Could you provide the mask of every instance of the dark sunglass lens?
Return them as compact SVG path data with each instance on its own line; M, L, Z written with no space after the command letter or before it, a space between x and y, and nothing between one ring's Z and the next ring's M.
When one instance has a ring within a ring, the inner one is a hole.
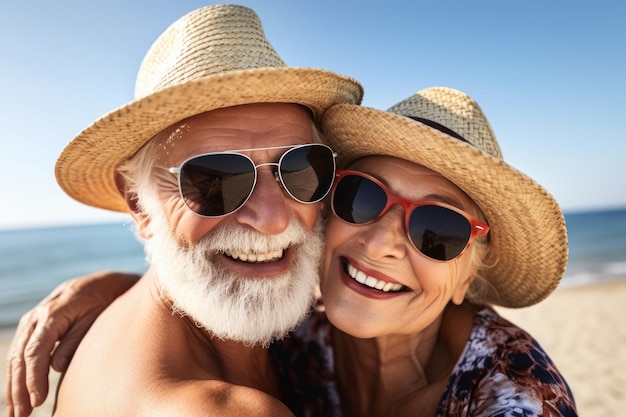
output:
M281 159L280 164L280 175L284 185L288 192L296 199L302 202L317 202L324 198L331 188L334 175L334 158L332 150L326 146L318 145L310 145L295 148L286 152Z
M434 205L419 206L411 213L409 221L409 234L416 247L425 255L433 259L443 261L451 260L458 256L465 248L469 240L471 233L471 226L468 220L460 214L447 208Z
M182 195L186 203L191 210L203 216L221 216L234 211L242 206L249 196L254 185L255 175L254 167L251 161L240 155L230 154L201 155L186 162L181 169L180 180Z
M386 205L387 199L385 191L375 183L370 180L360 176L354 175L346 175L338 183L333 194L333 209L337 216L350 223L359 224L369 222L379 215Z

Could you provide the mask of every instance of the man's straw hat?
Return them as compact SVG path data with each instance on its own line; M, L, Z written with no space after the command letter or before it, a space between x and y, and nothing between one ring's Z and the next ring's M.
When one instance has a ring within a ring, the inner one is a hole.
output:
M503 161L500 148L488 120L476 102L464 93L450 88L437 87L424 89L390 108L387 112L354 105L337 105L328 110L324 117L323 127L330 145L338 152L340 166L344 166L360 157L368 155L389 155L408 160L438 172L460 188L476 202L485 216L490 227L491 258L496 264L482 273L490 285L487 293L475 302L488 303L509 307L524 307L541 301L556 288L565 271L568 253L567 235L563 214L554 198L540 185Z
M143 60L136 81L135 100L103 116L81 132L63 151L57 162L55 171L57 180L64 191L77 200L91 206L117 211L127 211L126 204L115 184L114 171L121 162L131 156L143 145L161 130L185 118L215 109L251 103L297 103L309 107L317 119L329 106L338 103L360 104L363 93L361 85L355 80L321 69L287 67L266 38L259 17L249 8L233 5L213 5L190 12L171 25L154 43Z

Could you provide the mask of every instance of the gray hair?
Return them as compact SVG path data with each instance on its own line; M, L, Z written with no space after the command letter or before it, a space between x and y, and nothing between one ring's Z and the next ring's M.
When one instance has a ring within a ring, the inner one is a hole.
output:
M117 173L123 177L126 183L126 192L132 193L136 195L138 206L144 212L146 207L142 204L145 196L141 191L149 191L152 193L157 190L146 186L153 183L155 172L155 167L157 159L157 149L174 135L185 122L181 122L173 125L161 131L154 136L147 142L132 156L121 163L117 168ZM311 120L312 132L312 141L315 143L326 143L324 136L313 120Z

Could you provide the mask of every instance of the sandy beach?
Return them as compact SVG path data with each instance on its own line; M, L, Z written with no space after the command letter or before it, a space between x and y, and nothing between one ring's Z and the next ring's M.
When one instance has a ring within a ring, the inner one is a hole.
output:
M533 334L550 355L565 377L574 393L580 416L589 417L621 416L626 414L626 328L623 321L626 316L626 277L620 281L580 287L559 289L546 300L533 307L517 310L499 309L503 315ZM51 396L43 406L36 409L32 415L38 417L51 415L52 401ZM11 334L6 334L0 340L0 357L6 357ZM6 377L4 360L0 375L0 385L4 387ZM59 375L52 374L53 387ZM3 399L2 405L3 415L7 414Z

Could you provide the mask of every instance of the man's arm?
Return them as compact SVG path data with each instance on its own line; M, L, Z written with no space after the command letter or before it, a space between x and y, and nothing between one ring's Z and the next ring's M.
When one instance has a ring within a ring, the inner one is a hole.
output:
M21 409L21 416L29 416L33 408L43 403L47 396L49 388L48 375L50 366L61 373L66 369L78 345L99 314L114 300L137 282L140 276L136 274L106 271L103 271L69 280L59 285L55 290L21 318L7 355L7 374L5 390L5 398L10 416L17 415L15 411Z

